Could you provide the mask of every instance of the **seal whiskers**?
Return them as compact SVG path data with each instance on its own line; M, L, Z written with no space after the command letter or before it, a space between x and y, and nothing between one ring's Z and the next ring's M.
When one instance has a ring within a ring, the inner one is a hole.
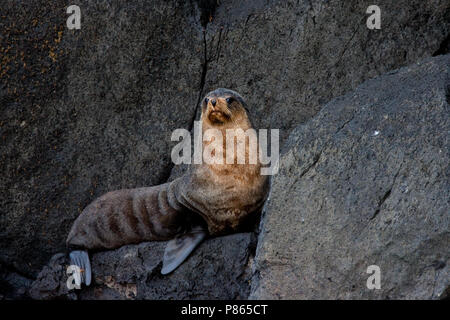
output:
M91 270L87 250L112 249L123 245L148 241L169 240L163 258L162 274L167 274L176 269L207 236L215 236L238 231L247 219L259 211L265 201L268 191L268 178L260 173L261 165L258 160L256 164L243 163L221 164L209 164L205 163L191 166L185 175L171 182L147 188L125 189L109 192L95 200L87 206L73 224L66 241L68 248L74 250L70 254L71 262L84 271L81 278L83 283L89 285L91 278ZM221 88L207 94L201 103L202 111L201 118L203 130L216 129L223 133L228 129L252 129L245 102L239 94L231 90ZM244 135L245 155L248 155L247 141ZM227 149L225 140L222 145ZM208 144L203 141L203 148Z

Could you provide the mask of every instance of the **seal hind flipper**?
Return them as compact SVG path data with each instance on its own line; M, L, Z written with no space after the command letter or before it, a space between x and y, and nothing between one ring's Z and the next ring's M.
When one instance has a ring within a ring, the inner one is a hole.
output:
M161 274L165 275L170 273L183 263L190 254L203 240L207 236L207 231L201 227L193 228L191 231L178 236L175 238L169 241L165 249L163 260L163 266L161 272Z
M269 188L268 176L261 174L262 165L259 160L255 163L250 163L251 150L258 151L258 141L252 138L253 127L246 110L246 104L239 94L231 90L221 88L207 94L201 105L201 134L212 128L222 133L222 137L227 137L228 129L235 133L232 142L232 150L237 150L239 143L242 143L246 160L241 164L239 160L239 151L234 153L233 163L228 163L228 156L223 151L221 156L227 156L226 163L202 163L194 165L182 176L170 182L155 186L131 189L123 189L109 192L96 199L86 207L74 222L67 238L66 243L69 248L79 248L83 250L112 249L125 245L149 241L164 241L176 238L168 243L164 254L162 274L168 274L180 265L207 235L215 236L236 231L253 216L258 213L268 194ZM227 150L227 145L218 139L208 141L202 140L201 147L211 150ZM74 255L74 263L84 269L88 269L88 255ZM206 228L199 231L189 228L203 222ZM90 282L90 268L83 281Z
M87 251L83 250L75 250L70 252L69 256L71 265L75 265L79 267L81 272L80 273L81 285L81 283L85 283L86 286L89 286L91 282L91 269L89 257Z

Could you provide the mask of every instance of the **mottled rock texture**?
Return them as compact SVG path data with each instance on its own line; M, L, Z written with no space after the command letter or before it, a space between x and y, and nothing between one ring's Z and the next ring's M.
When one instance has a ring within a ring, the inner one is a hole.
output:
M155 185L166 181L170 173L171 132L176 128L190 128L199 94L202 54L196 50L202 46L199 27L193 22L196 18L193 6L182 2L153 1L151 7L145 1L77 1L82 11L81 30L68 30L66 26L66 1L34 1L21 6L14 1L2 2L0 10L2 32L1 43L3 61L9 61L0 80L1 144L0 249L0 261L33 277L55 252L64 248L64 242L71 225L82 209L97 197L110 190Z
M280 173L273 178L270 199L266 203L256 255L251 298L263 299L441 299L450 286L450 170L449 166L450 152L450 55L425 60L366 82L353 91L326 104L314 118L304 125L298 126L290 135L280 160ZM367 269L372 264L381 268L381 290L370 290L366 287Z
M207 69L204 92L219 86L234 88L250 101L257 126L281 129L280 135L284 140L289 134L291 129L315 115L322 105L335 97L354 89L364 81L399 67L411 64L423 58L448 50L448 35L450 31L450 6L447 1L397 1L383 0L376 3L381 8L381 30L369 30L366 25L367 9L374 1L309 1L269 1L265 0L245 1L221 1L211 22L207 27L206 38Z
M165 242L150 242L122 247L116 250L100 252L92 255L93 282L90 287L79 290L68 290L66 283L68 278L66 271L68 263L66 256L59 254L54 256L49 263L41 272L29 291L32 299L78 299L82 300L93 299L99 300L110 299L212 299L246 299L250 291L251 265L256 243L253 233L241 233L207 240L195 250L191 257L169 276L160 275L162 264L161 260L164 252Z
M450 22L450 8L447 0L378 1L382 14L382 30L369 30L366 26L366 10L372 1L286 1L260 0L250 1L220 0L165 1L75 0L69 3L81 6L81 30L67 30L66 23L68 2L60 0L43 0L33 1L3 0L0 9L0 281L0 296L17 297L19 289L34 279L53 254L63 250L65 238L73 222L84 207L97 197L110 190L159 184L183 171L178 167L173 170L169 152L175 143L170 141L171 132L176 128L190 129L199 112L198 103L205 93L218 87L230 87L247 97L255 126L280 129L283 142L291 129L313 117L324 103L355 88L365 80L431 56L448 52Z

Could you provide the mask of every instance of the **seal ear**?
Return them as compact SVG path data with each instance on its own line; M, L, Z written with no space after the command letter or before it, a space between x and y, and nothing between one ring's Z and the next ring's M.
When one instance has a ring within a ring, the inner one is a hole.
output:
M183 262L190 254L202 241L206 237L207 233L203 227L199 226L194 228L188 232L178 236L174 239L169 241L165 249L163 260L163 266L161 272L161 274L165 275L170 273L183 263Z
M250 112L246 103L242 98L237 98L237 99L245 110L246 110L248 116L249 114L250 116Z

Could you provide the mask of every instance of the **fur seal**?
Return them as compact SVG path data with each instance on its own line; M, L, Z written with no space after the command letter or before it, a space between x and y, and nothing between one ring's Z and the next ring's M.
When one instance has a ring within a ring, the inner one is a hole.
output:
M260 174L261 165L258 159L255 164L234 162L192 164L185 174L172 182L150 187L112 191L98 198L86 207L74 223L70 231L66 242L69 249L74 250L70 253L71 263L79 266L82 271L81 281L89 286L91 279L91 271L87 250L104 249L113 249L123 245L148 241L170 240L164 252L162 274L170 273L181 264L201 241L207 236L215 236L237 231L244 222L260 210L267 196L269 186L267 176ZM209 129L215 129L224 134L230 129L240 129L245 130L253 128L248 113L245 101L237 92L227 89L219 88L207 94L201 103L201 115L202 133ZM207 141L203 139L202 148L210 147L223 142L223 157L226 158L226 140L220 142L213 139ZM245 156L248 157L250 139L244 136L245 146ZM241 130L238 135L244 134Z

